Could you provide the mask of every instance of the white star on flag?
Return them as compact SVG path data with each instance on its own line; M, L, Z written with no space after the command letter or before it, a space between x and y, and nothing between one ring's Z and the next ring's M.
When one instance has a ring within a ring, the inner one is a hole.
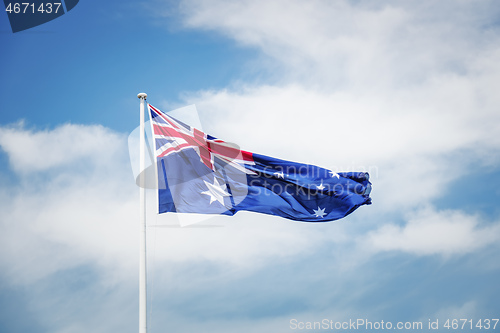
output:
M313 209L315 216L318 217L322 218L326 215L325 210L325 208L321 209L318 205L318 209L316 210Z
M329 173L330 173L332 178L334 177L338 177L336 178L339 179L339 175L336 173L332 171L329 171Z
M321 183L318 187L318 185L316 185L317 189L321 191L322 190L326 187L322 184L324 183L322 181Z
M275 172L274 175L275 176L278 178L280 178L284 179L284 175L283 171L279 171L281 172Z
M211 204L215 201L217 201L223 205L224 206L225 206L224 201L224 197L227 197L231 195L226 191L226 185L224 184L220 184L217 179L218 178L214 177L214 183L212 184L209 183L204 180L204 182L208 189L207 191L201 192L201 194L204 194L210 196L210 204Z

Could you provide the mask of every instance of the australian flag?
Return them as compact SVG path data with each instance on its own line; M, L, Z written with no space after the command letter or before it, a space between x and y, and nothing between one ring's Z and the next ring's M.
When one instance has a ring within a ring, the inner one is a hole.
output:
M220 140L169 116L153 106L148 104L156 153L158 176L159 213L173 212L233 215L242 210L274 215L297 221L312 222L325 222L339 219L351 213L362 205L371 204L369 174L364 172L336 172L316 166L282 160L241 150L238 146Z

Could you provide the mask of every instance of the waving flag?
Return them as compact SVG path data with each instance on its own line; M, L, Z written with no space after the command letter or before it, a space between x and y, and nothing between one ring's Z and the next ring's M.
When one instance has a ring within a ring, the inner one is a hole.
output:
M363 172L336 172L316 166L282 160L241 150L236 145L225 142L202 132L163 113L148 103L157 161L159 190L159 212L199 213L232 215L242 210L274 215L298 221L313 222L323 222L335 220L346 216L362 205L371 203L370 195L371 187L368 174Z

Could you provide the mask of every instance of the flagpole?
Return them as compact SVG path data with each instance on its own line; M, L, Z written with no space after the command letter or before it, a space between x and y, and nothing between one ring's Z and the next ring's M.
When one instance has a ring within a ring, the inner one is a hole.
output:
M145 201L146 199L144 185L145 181L144 177L145 161L145 131L144 126L145 119L144 112L145 106L144 106L147 95L146 93L140 93L136 96L140 99L140 166L139 170L140 172L139 177L140 199L140 238L139 283L139 333L147 333L147 310L146 306L147 304L146 269L146 220Z

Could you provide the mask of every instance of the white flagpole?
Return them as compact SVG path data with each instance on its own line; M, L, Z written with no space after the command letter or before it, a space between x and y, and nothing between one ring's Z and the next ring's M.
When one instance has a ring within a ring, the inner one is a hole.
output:
M140 99L140 170L139 178L140 196L140 258L139 281L139 333L147 333L147 307L146 266L146 221L145 200L146 200L144 187L145 181L144 173L145 165L145 133L144 122L145 118L144 113L145 106L144 106L147 95L146 93L140 93L136 96Z

